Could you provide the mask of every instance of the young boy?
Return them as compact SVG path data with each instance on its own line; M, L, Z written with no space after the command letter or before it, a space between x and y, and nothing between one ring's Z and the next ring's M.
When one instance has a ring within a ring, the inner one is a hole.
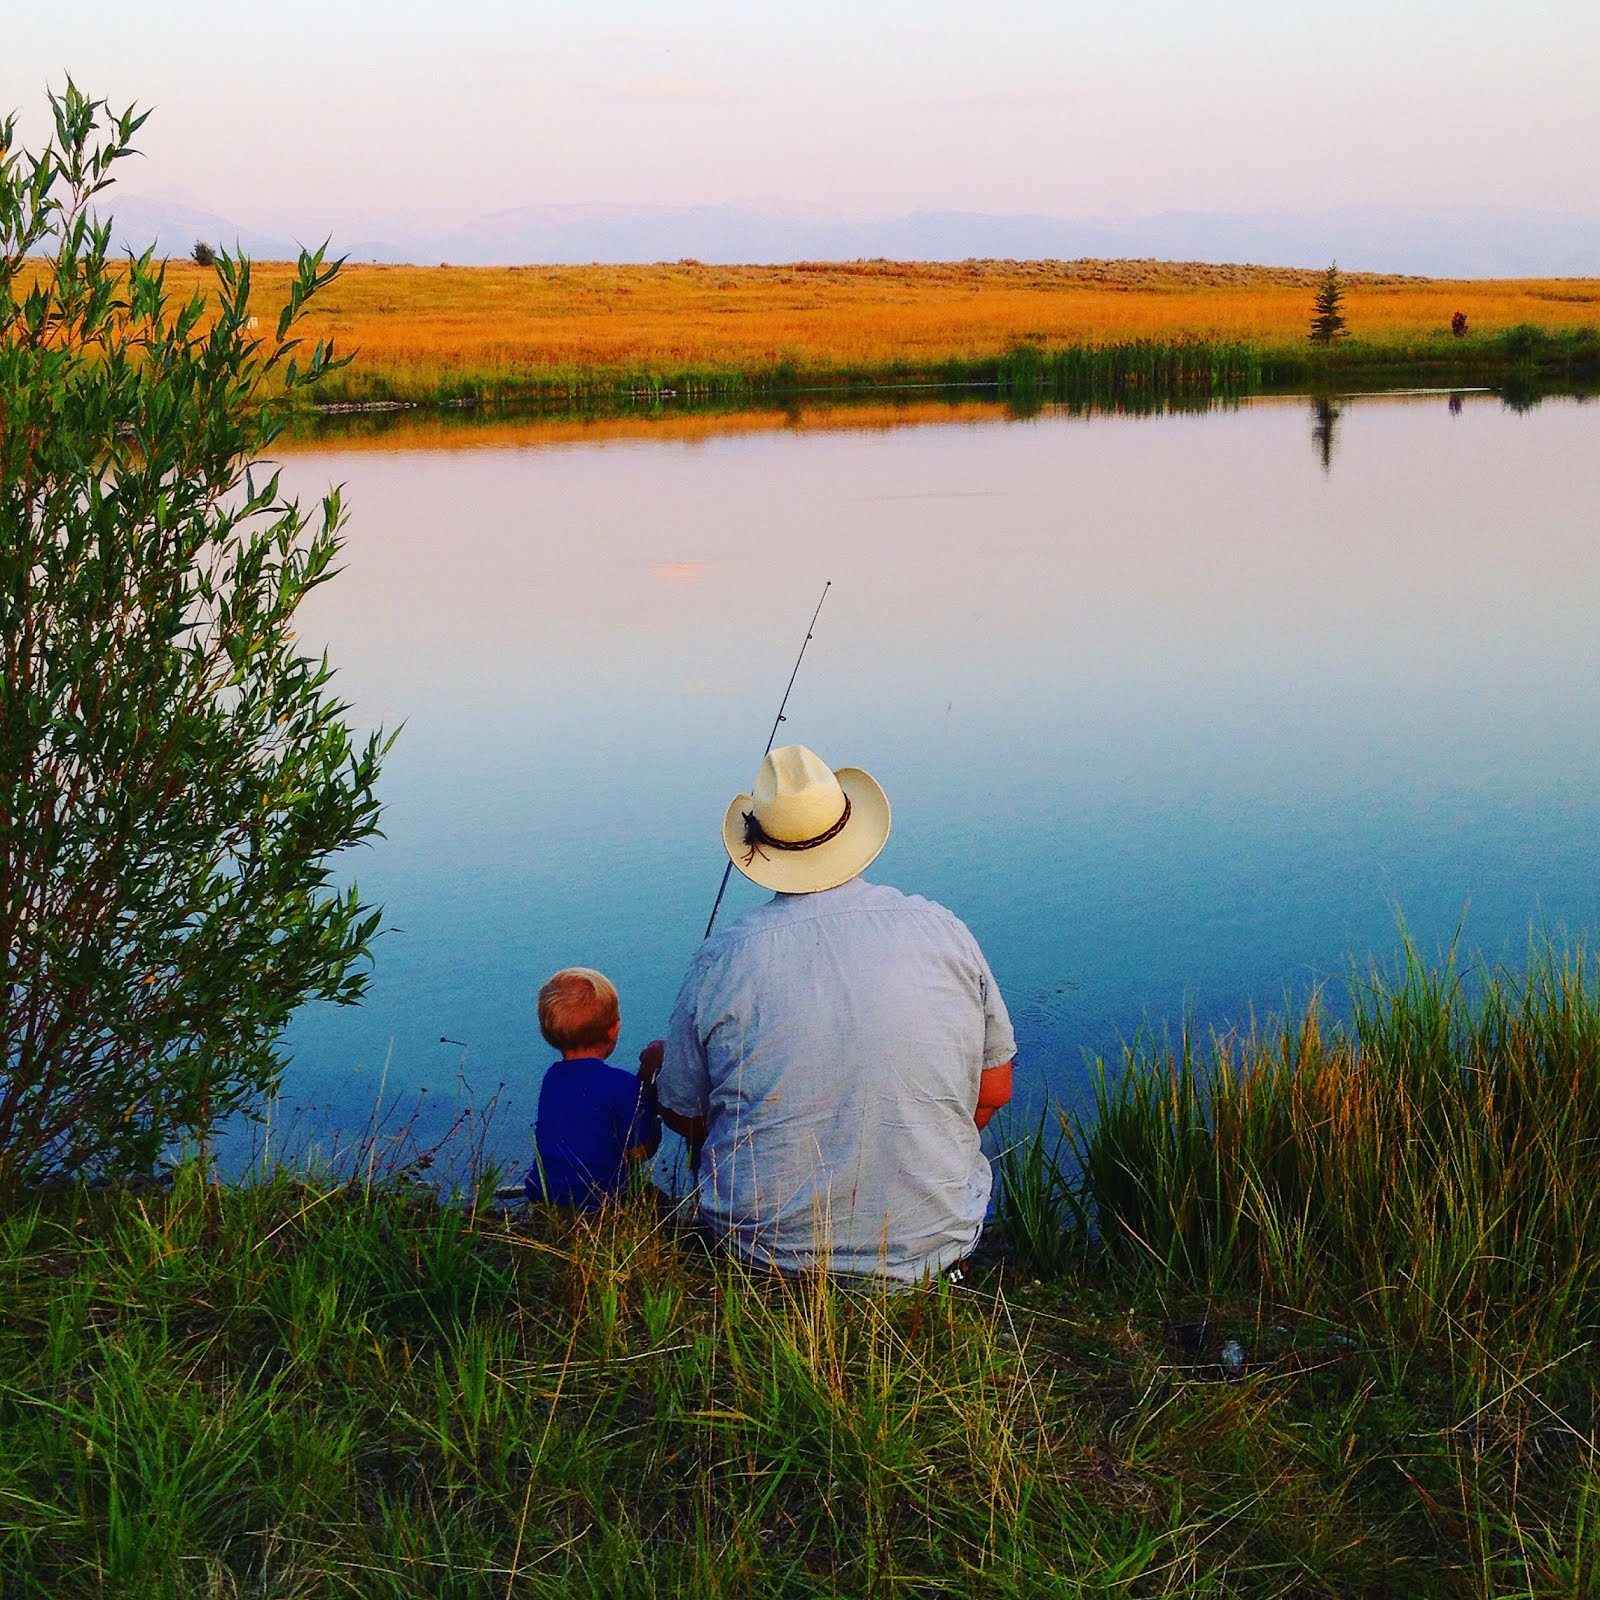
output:
M538 1019L543 1038L562 1055L547 1071L539 1095L535 1135L536 1161L524 1180L529 1201L544 1199L594 1212L621 1195L631 1165L649 1159L661 1138L654 1091L654 1069L643 1060L637 1077L606 1062L619 1041L620 1013L616 989L601 973L585 967L560 970L545 983L538 995Z

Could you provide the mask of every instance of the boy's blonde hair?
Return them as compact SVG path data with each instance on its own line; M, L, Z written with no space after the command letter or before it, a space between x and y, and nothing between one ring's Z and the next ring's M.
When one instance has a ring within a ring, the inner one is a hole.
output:
M576 967L557 971L540 989L538 997L538 1019L542 1036L552 1047L563 1051L609 1044L612 1028L618 1024L620 1014L617 990L604 975L593 969Z

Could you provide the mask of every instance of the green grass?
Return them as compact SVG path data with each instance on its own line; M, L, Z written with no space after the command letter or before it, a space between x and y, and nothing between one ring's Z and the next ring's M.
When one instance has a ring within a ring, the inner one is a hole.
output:
M642 1201L596 1221L541 1210L517 1220L399 1183L269 1174L226 1188L185 1166L168 1193L71 1190L33 1197L0 1217L0 1596L936 1595L1587 1596L1600 1587L1595 1241L1600 1188L1600 974L1583 952L1539 948L1524 972L1463 973L1418 962L1364 981L1347 1031L1310 1018L1251 1037L1132 1056L1090 1120L1013 1130L1000 1217L1007 1248L965 1288L888 1296L815 1279L774 1283L707 1256Z
M782 360L746 367L620 370L576 368L535 374L513 362L445 375L421 388L354 365L320 381L314 397L318 405L495 405L509 402L568 410L670 403L683 409L756 407L797 395L860 399L907 387L954 391L989 390L1024 409L1046 403L1147 410L1255 395L1330 388L1489 385L1513 398L1600 381L1600 329L1546 330L1529 324L1491 335L1430 335L1406 341L1352 339L1327 348L1297 343L1154 339L1065 346L1026 342L997 357L862 366Z
M1446 333L1404 343L1352 340L1322 349L1306 342L1289 345L1189 340L1133 342L1059 349L1028 345L1012 351L997 365L975 364L964 372L972 380L994 382L1006 398L1125 409L1158 409L1185 402L1241 399L1250 395L1372 387L1489 385L1513 397L1534 397L1551 387L1591 384L1600 377L1600 329L1551 332L1530 325L1495 335L1458 340Z
M1248 1292L1294 1308L1344 1304L1374 1336L1504 1342L1543 1360L1592 1335L1600 1316L1600 969L1586 951L1542 945L1520 971L1460 972L1453 958L1429 969L1410 948L1397 973L1372 972L1355 986L1353 1026L1329 1029L1314 1010L1297 1023L1213 1042L1204 1062L1190 1037L1176 1051L1131 1053L1118 1074L1099 1073L1093 1115L1064 1127L1075 1179L1062 1185L1062 1230L1096 1238L1109 1258L1143 1278L1225 1294Z

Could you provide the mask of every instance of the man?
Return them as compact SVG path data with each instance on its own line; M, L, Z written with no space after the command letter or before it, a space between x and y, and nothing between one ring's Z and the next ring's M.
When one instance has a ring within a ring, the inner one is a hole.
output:
M992 1184L979 1132L1010 1096L1015 1042L1004 1004L981 951L964 924L938 904L860 879L888 838L891 808L881 786L859 768L832 770L810 750L796 744L766 756L750 793L733 799L723 821L723 844L745 877L776 892L772 900L704 942L690 964L674 1010L656 1090L666 1125L701 1146L699 1203L702 1225L746 1260L786 1271L813 1269L915 1282L960 1265L980 1235Z

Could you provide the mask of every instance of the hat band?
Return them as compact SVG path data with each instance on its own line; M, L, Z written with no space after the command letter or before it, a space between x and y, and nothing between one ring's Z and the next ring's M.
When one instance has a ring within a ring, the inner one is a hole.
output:
M743 863L750 866L758 853L766 860L764 845L783 851L805 851L821 846L839 835L848 822L851 814L851 801L846 795L843 812L837 822L825 832L810 839L799 841L786 841L773 838L765 832L754 812L743 812L744 840L748 847Z

